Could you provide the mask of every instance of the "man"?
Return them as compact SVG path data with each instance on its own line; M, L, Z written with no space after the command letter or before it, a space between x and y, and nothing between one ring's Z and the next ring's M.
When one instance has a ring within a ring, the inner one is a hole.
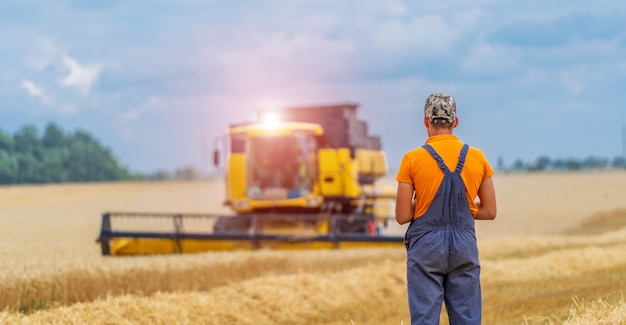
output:
M493 170L481 150L465 145L452 131L458 124L454 97L444 93L434 93L427 98L424 109L424 125L429 136L425 145L408 152L403 157L397 176L396 220L400 224L410 223L405 236L405 244L407 251L407 282L411 324L439 324L442 302L445 302L450 324L481 324L482 304L480 281L480 269L474 224L474 220L493 220L496 216L495 188L492 180ZM477 195L480 201L474 202Z

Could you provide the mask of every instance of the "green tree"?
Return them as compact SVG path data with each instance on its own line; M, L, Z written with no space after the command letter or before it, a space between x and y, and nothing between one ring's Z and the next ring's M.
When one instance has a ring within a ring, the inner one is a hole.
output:
M45 148L60 148L64 146L66 141L66 136L64 132L57 124L53 123L49 123L46 127L43 136L41 140L42 143Z
M5 132L2 130L0 130L0 151L4 151L10 153L13 151L13 137L9 134Z
M54 123L49 123L41 136L36 126L32 124L25 125L12 135L0 130L0 184L34 183L104 181L112 181L130 179L141 179L141 175L135 175L120 166L110 149L103 146L99 141L86 131L80 130L68 135L61 127Z
M27 124L29 125L25 125L16 132L13 137L13 141L14 149L20 152L25 153L29 153L33 155L38 159L43 158L42 147L38 130L36 126L32 124Z
M533 164L528 167L528 170L533 171L541 171L545 170L549 168L551 164L551 161L549 157L545 156L541 156L537 158L537 159Z
M0 149L0 184L12 184L16 182L17 163L13 156L10 152L3 150L5 149Z
M78 130L74 133L69 142L68 158L64 160L64 166L68 173L68 181L93 181L116 180L125 179L129 177L129 173L118 165L119 164L112 154L110 150L105 148L87 132Z
M7 133L0 129L0 184L10 184L14 183L15 179L16 167L17 165L14 159L13 154L13 137Z
M45 183L45 169L41 160L36 157L33 153L29 152L20 152L16 154L17 165L17 183Z
M609 162L608 159L591 156L588 156L582 163L583 167L589 169L603 169L607 167Z

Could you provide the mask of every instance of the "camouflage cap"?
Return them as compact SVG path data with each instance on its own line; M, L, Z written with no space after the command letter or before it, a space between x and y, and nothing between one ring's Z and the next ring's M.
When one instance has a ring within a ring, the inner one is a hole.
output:
M454 98L448 94L444 93L434 93L429 96L426 100L424 108L424 114L427 119L431 122L435 124L450 124L454 123L456 116L456 106Z

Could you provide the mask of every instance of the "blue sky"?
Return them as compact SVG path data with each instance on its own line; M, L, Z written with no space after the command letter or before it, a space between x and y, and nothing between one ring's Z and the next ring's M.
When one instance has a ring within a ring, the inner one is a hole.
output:
M494 165L500 157L507 166L517 159L532 161L542 155L557 158L615 157L622 154L622 130L626 120L626 3L615 0L581 1L506 1L500 0L423 2L419 1L327 0L225 1L164 0L142 1L69 1L7 0L0 3L0 129L12 133L28 122L42 127L53 121L67 130L86 129L113 151L124 165L137 172L191 165L206 169L214 137L223 134L228 124L254 120L256 109L270 105L296 106L350 101L360 103L359 116L368 122L371 133L381 136L391 169L396 168L403 153L423 143L426 137L421 120L423 103L431 92L446 91L456 98L460 124L455 132L469 144L482 148Z

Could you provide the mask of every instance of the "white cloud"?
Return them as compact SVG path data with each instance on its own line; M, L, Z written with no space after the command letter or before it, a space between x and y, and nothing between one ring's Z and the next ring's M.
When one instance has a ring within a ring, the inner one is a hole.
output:
M160 109L164 106L168 106L160 97L156 96L151 96L146 99L144 103L138 107L133 109L121 112L118 116L118 119L123 122L126 122L138 119L140 117L147 112L151 112L156 111ZM175 107L178 105L173 105L170 107Z
M35 71L39 72L44 70L49 67L50 67L51 63L49 59L40 57L33 56L29 56L29 57L24 58L24 64L29 68Z
M35 97L42 97L43 95L43 90L34 83L33 81L29 80L24 80L21 85L29 94L30 96Z
M69 70L69 74L61 80L61 84L67 87L75 87L81 89L84 93L88 93L98 78L102 67L98 65L84 66L80 64L73 58L67 55L63 55L63 63Z
M30 80L23 80L21 85L28 93L32 97L39 99L42 104L53 111L67 115L75 114L78 110L76 106L70 103L60 103L54 99L54 95L46 91L42 88Z
M487 43L478 43L472 47L468 53L466 53L461 62L464 70L468 71L486 74L489 73L503 73L515 69L519 66L519 52L514 49L492 45Z
M122 121L128 121L133 120L137 118L141 115L141 110L137 109L133 110L123 112L119 115L119 119Z
M460 37L460 33L453 28L443 17L435 16L414 17L409 23L401 20L393 20L378 24L373 32L372 42L370 46L388 55L393 53L403 55L407 53L414 53L422 55L427 54L445 53L456 44Z
M299 84L313 80L320 82L329 78L345 76L349 71L346 61L354 51L353 46L345 41L330 39L306 33L291 35L284 33L258 32L247 35L248 44L229 51L225 51L217 56L220 68L224 74L223 82L249 94L253 90L262 92L267 91L274 86L285 89L286 84L291 90Z
M563 86L569 94L574 95L580 95L586 88L585 75L586 75L585 71L573 70L575 71L569 70L565 70L560 73L559 78Z
M408 9L407 8L402 2L396 1L390 1L385 3L385 8L390 14L395 15L403 15L408 13Z

